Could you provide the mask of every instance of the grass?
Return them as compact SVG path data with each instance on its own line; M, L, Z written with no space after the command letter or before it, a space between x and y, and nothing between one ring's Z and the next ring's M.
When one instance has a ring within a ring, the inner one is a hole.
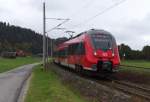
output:
M129 65L134 66L143 67L150 68L150 61L138 60L123 60L125 61L121 61L121 64L125 65Z
M0 73L3 72L10 70L19 66L32 63L37 62L41 61L40 60L40 58L32 57L19 57L15 59L14 59L0 58Z
M150 61L138 60L125 60L120 62L122 63L120 64L132 66L137 66L142 68L128 67L120 66L121 70L120 68L120 72L126 72L124 73L128 72L129 73L130 72L134 74L137 73L135 74L146 75L150 75L150 65ZM149 68L149 69L145 69L141 67Z
M86 102L81 96L79 93L75 92L74 92L69 88L63 84L62 83L58 76L53 72L52 71L44 72L40 69L43 68L38 66L38 68L34 69L33 73L33 77L32 77L28 92L26 97L25 102Z

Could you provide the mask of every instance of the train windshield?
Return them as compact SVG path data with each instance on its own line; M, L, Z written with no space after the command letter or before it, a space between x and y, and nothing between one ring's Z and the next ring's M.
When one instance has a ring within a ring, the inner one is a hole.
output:
M93 39L91 39L94 47L96 51L97 50L100 49L104 51L109 50L107 49L112 49L112 37L110 35L102 34L91 34L91 38Z

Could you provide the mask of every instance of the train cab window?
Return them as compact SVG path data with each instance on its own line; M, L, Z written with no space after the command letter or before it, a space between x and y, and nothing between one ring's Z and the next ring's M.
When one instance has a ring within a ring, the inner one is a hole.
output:
M107 49L112 49L112 37L110 35L102 34L95 34L91 35L91 37L93 39L91 39L94 46L96 50L100 49L104 51L109 50Z
M68 51L69 55L81 55L85 53L85 49L84 44L82 41L81 43L77 43L69 45Z

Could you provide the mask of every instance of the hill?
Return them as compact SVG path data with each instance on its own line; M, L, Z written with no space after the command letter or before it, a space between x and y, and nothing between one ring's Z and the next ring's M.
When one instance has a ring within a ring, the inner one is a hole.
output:
M36 54L38 53L42 53L42 48L43 40L42 42L43 36L41 34L37 33L34 31L30 29L19 27L20 26L11 25L8 23L4 22L0 22L0 53L4 51L11 51L22 50L29 53ZM49 47L49 52L50 54L50 50L51 46L50 47L51 40L53 40L53 44L55 44L52 46L55 46L62 42L66 41L68 39L64 37L63 38L53 39L48 38L48 42L49 44L48 49Z
M0 52L5 51L15 51L19 49L28 52L34 53L34 54L42 52L42 35L39 34L35 32L30 29L23 28L18 26L10 25L8 24L10 23L0 22Z

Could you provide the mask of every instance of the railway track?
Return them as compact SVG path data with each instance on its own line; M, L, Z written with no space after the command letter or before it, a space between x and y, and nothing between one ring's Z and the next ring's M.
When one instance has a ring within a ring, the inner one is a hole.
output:
M125 82L117 80L108 79L108 81L95 80L97 81L95 82L99 82L97 83L105 85L107 86L118 90L131 95L134 96L141 97L139 98L145 99L149 101L150 101L150 88L143 87L139 85L133 83L127 82Z
M150 100L150 89L139 86L138 85L129 83L118 81L115 80L114 82L114 86L115 88L120 90L126 93L140 97L145 99Z
M130 95L133 96L135 96L145 100L148 100L148 102L150 101L150 87L145 87L138 85L134 83L123 81L115 80L117 79L108 78L105 80L97 79L86 76L80 76L82 77L89 80L94 81L99 84L101 84L109 87L113 89L115 89Z
M127 94L134 96L139 97L145 100L145 99L149 101L150 101L150 87L145 87L138 85L134 83L124 81L120 81L113 78L112 80L112 78L108 78L105 80L101 80L97 78L92 78L88 76L84 75L82 76L80 77L82 77L89 80L93 81L99 84L105 85L111 88L116 89ZM76 73L74 70L71 70L71 72ZM66 70L69 71L70 73L70 70Z

